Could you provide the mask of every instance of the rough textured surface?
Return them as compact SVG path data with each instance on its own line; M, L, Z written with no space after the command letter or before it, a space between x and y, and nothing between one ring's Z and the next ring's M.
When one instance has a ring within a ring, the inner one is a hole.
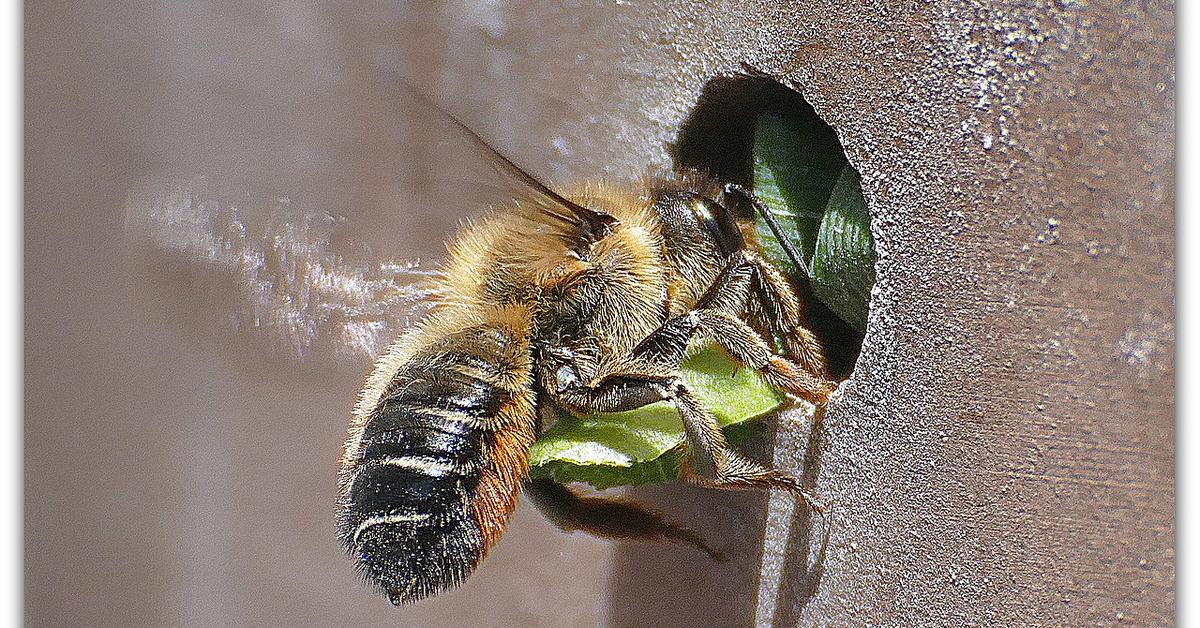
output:
M668 552L624 551L618 555L612 604L618 625L638 625L649 620L722 623L797 624L1168 624L1173 614L1173 81L1172 8L1168 5L1025 5L1009 9L965 3L896 6L807 3L800 9L752 7L753 20L719 9L687 11L692 27L671 41L679 55L641 101L668 119L689 107L697 76L732 70L745 59L792 82L839 133L863 179L880 258L869 326L859 365L826 416L820 444L789 429L780 434L773 453L777 464L795 470L819 466L816 490L835 506L836 518L823 570L806 570L806 520L790 527L783 503L771 502L760 579ZM709 512L709 535L752 537L738 546L751 554L759 532L687 495L696 513ZM643 28L667 31L684 18L669 10Z
M925 4L765 3L460 3L413 11L355 6L132 3L97 9L48 4L27 7L26 336L27 592L29 624L324 625L395 621L416 625L650 625L1169 624L1174 609L1173 454L1173 8L1170 4L991 3L942 0ZM525 508L488 562L460 591L399 612L357 586L332 540L333 463L360 369L301 367L258 350L252 333L223 337L211 331L221 304L166 268L152 281L119 261L124 197L144 176L178 172L248 180L349 218L356 234L384 256L429 255L460 214L426 181L427 198L411 196L440 149L411 139L421 130L393 112L373 72L398 67L538 172L555 179L632 175L670 160L670 146L711 78L738 71L744 60L791 82L838 131L864 182L881 263L862 357L815 437L800 419L755 449L807 478L835 509L830 545L819 562L804 513L793 519L784 500L668 486L642 491L677 518L694 523L735 559L718 565L672 547L614 546L555 532Z

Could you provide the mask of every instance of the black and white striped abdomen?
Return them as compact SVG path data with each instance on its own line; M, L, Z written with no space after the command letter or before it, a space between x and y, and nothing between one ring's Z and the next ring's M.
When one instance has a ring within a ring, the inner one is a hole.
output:
M497 445L496 418L514 397L500 385L502 364L497 364L500 348L482 336L451 338L441 350L416 354L396 373L364 425L343 488L338 530L343 544L368 579L383 589L394 604L411 602L461 582L479 562L487 548L487 532L473 501L491 463L487 457Z

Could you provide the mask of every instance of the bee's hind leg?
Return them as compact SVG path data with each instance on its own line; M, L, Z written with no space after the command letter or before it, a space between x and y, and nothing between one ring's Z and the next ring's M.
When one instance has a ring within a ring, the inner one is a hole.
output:
M724 561L725 557L721 552L709 546L697 532L668 520L660 513L631 499L618 497L587 495L551 480L538 479L527 482L526 493L542 513L557 526L565 531L581 530L602 538L633 539L656 542L673 542L684 543L697 547L715 560Z

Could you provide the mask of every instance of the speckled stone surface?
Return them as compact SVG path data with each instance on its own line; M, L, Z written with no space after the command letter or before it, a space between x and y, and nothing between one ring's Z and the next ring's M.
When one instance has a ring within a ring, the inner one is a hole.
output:
M744 4L745 9L678 7L641 26L644 33L667 33L671 55L639 47L634 67L664 67L632 100L667 130L693 103L697 77L732 71L745 59L797 87L840 135L863 180L880 257L867 338L856 370L830 407L819 439L792 425L781 430L772 452L777 465L799 472L819 467L815 489L835 507L831 544L816 568L804 516L793 522L783 501L774 498L764 534L758 518L728 515L729 509L756 509L760 502L723 497L711 512L699 494L657 489L652 493L707 518L707 534L750 538L735 545L760 563L760 574L747 573L751 559L735 566L703 564L673 552L621 551L613 578L612 624L829 625L1164 625L1172 622L1174 598L1173 463L1173 222L1174 114L1173 17L1171 5L1043 3L1006 7L989 3L841 4L819 2L790 7Z

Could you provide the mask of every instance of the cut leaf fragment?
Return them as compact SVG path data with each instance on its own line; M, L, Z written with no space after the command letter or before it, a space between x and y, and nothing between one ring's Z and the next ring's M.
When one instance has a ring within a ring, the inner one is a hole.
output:
M810 268L822 217L836 182L847 163L835 133L825 125L799 118L765 115L757 120L754 139L754 191L768 206L784 232L792 234L792 241ZM756 226L760 244L767 256L787 273L794 276L799 272L764 221L760 219Z
M811 267L812 273L812 286L814 293L840 317L860 332L865 332L870 295L875 279L875 255L870 229L870 217L862 194L859 174L852 168L846 165L833 190L817 236L816 249Z
M755 134L754 189L784 230L795 234L793 242L810 270L809 278L815 295L836 314L859 332L865 332L870 290L874 283L875 252L870 229L870 217L862 194L860 177L845 159L833 130L814 121L763 115L758 121ZM767 258L793 276L801 272L787 255L764 221L760 220L755 224L760 246Z
M683 443L685 437L682 424L673 406L666 401L632 411L581 416L563 413L552 427L537 440L530 452L531 475L536 478L553 478L562 482L587 482L598 488L664 482L677 477L676 457L667 454ZM776 410L783 403L783 397L762 379L755 370L740 367L720 349L706 348L688 359L683 370L684 378L723 427L737 425Z

